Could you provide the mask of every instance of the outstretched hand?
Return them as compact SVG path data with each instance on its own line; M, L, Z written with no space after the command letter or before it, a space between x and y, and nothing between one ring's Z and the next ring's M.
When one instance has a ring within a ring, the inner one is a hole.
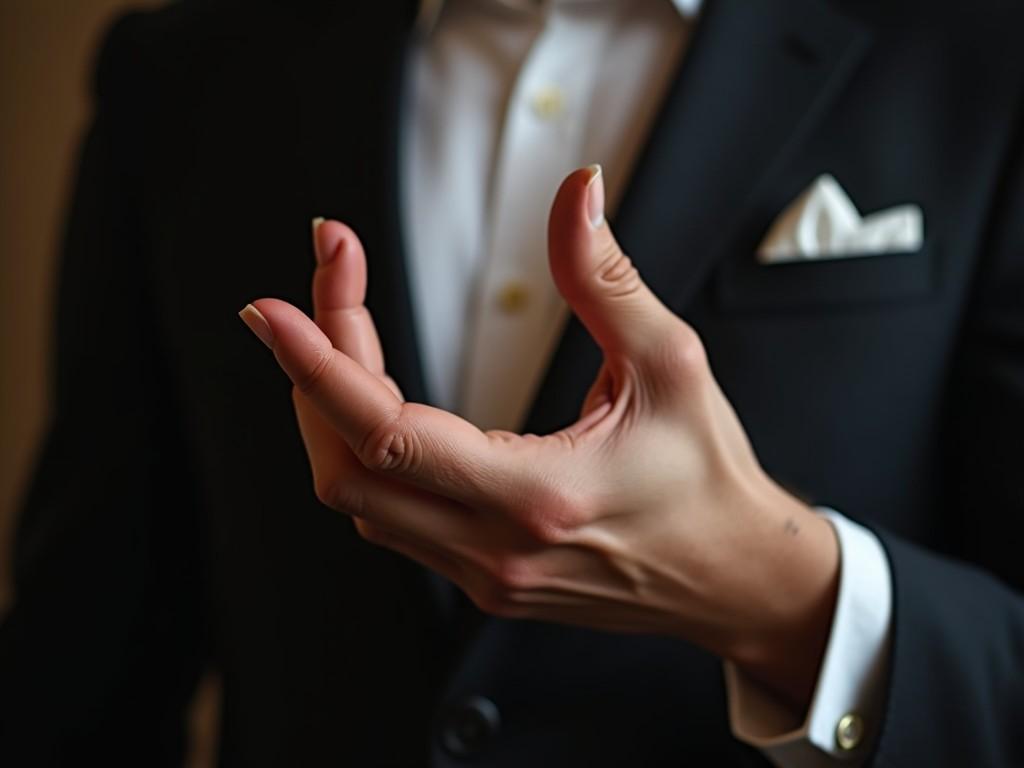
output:
M773 482L760 467L738 419L713 377L698 334L657 299L620 249L603 215L603 180L597 167L572 172L557 192L549 222L550 267L559 290L604 352L604 363L573 425L544 437L482 430L450 412L406 401L388 375L373 321L364 304L367 267L361 244L350 228L332 220L315 225L314 320L286 302L264 298L243 309L242 317L270 348L294 385L294 403L320 500L352 516L361 536L436 569L464 590L482 610L500 616L579 624L597 629L677 635L730 659L801 707L808 701L830 626L838 575L838 548L829 524Z

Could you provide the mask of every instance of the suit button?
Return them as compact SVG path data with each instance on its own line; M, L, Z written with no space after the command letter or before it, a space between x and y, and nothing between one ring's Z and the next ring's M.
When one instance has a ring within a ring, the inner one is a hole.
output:
M558 86L550 85L541 88L535 92L530 100L532 108L536 116L546 121L553 120L561 116L565 108L565 94Z
M480 753L500 730L500 714L496 705L490 700L481 696L471 696L454 706L445 718L441 736L442 743L445 749L456 757L470 757Z
M517 281L509 281L503 285L497 295L497 303L501 310L506 314L513 315L521 313L526 307L529 302L529 290L525 284Z

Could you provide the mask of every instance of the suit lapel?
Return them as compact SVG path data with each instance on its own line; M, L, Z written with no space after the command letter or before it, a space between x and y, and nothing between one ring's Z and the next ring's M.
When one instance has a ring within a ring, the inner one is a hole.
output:
M770 187L775 170L784 166L840 91L868 48L869 33L858 23L840 15L822 0L709 0L680 71L669 93L613 223L619 240L653 290L677 313L682 311L718 257L750 235L760 216L771 215ZM528 418L526 430L543 434L573 421L602 360L599 351L575 318L568 325Z

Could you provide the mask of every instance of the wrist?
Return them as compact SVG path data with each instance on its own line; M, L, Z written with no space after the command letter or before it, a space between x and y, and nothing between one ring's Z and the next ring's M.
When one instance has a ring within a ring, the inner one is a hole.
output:
M763 495L771 500L765 506L767 527L758 538L759 567L747 599L763 609L757 613L758 620L738 635L734 644L723 655L747 675L761 683L802 714L809 706L831 630L839 583L839 547L832 526L821 516L769 480L774 489Z

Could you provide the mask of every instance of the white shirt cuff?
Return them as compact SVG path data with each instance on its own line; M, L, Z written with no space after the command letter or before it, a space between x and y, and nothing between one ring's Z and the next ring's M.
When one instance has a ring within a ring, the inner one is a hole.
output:
M831 631L811 703L803 723L794 728L795 717L791 709L731 664L724 664L731 730L738 739L760 749L775 765L784 768L826 768L837 765L854 766L864 763L880 725L883 709L884 687L888 662L892 596L891 572L885 552L875 534L831 509L821 508L817 511L829 520L837 536L840 554L839 588Z

